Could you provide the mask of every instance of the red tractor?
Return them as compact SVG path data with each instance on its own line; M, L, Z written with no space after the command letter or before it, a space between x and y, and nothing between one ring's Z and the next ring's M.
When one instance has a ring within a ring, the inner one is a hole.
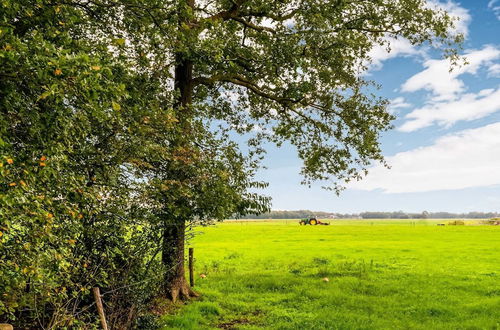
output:
M305 218L300 220L299 224L302 225L329 225L329 223L321 222L321 221L316 219L315 217L310 217L312 218Z

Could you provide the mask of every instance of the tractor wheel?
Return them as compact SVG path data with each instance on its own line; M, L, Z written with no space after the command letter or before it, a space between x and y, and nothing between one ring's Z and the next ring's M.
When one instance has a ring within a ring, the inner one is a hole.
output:
M301 226L306 224L302 221L299 222L299 223Z
M316 225L317 224L317 220L313 219L312 218L309 222L310 225Z

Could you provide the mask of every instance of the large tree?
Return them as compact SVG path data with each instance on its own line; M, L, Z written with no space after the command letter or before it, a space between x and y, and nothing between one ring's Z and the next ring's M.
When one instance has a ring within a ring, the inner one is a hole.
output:
M372 83L363 78L370 61L370 51L375 47L389 47L391 38L405 38L415 45L427 43L441 49L445 55L453 59L457 56L453 45L461 41L461 35L452 33L453 19L433 2L421 0L336 0L332 1L316 0L263 1L259 0L225 0L207 1L182 0L173 2L155 2L146 13L151 17L159 46L170 65L164 67L167 85L172 93L172 110L178 122L179 138L172 141L171 148L190 151L184 154L191 163L196 156L196 121L207 121L220 132L232 131L242 134L255 134L248 143L257 149L261 142L270 141L279 145L287 141L294 146L303 162L302 172L305 185L317 181L326 183L325 187L338 191L350 180L362 178L372 161L384 162L380 148L379 137L381 132L390 128L393 117L386 109L387 101L373 95ZM167 292L172 299L189 297L191 292L183 279L184 226L196 215L188 210L197 207L192 199L170 198L170 209L177 209L175 216L166 214L176 225L174 231L165 226L163 258L166 266L175 270L167 278ZM182 166L165 167L165 172L176 178L181 186L187 186L197 176Z

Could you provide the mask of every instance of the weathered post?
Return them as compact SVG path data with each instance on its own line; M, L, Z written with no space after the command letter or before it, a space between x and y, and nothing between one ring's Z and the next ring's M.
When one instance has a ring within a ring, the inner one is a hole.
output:
M189 250L189 268L190 286L193 287L194 287L194 275L193 264L193 260L194 248L190 247Z
M104 310L101 298L100 291L99 287L94 287L93 289L93 293L97 308L102 328L105 330L108 330L108 328L104 312Z

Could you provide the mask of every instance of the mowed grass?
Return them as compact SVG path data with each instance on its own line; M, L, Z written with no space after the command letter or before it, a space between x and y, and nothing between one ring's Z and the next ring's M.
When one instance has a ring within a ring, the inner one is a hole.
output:
M165 329L424 329L500 329L500 227L488 226L436 226L440 221L396 220L384 221L332 220L330 226L299 226L296 220L269 222L228 222L200 229L197 236L189 244L195 251L196 290L202 294L201 298L180 307L175 314L163 317ZM207 274L202 280L199 274Z

